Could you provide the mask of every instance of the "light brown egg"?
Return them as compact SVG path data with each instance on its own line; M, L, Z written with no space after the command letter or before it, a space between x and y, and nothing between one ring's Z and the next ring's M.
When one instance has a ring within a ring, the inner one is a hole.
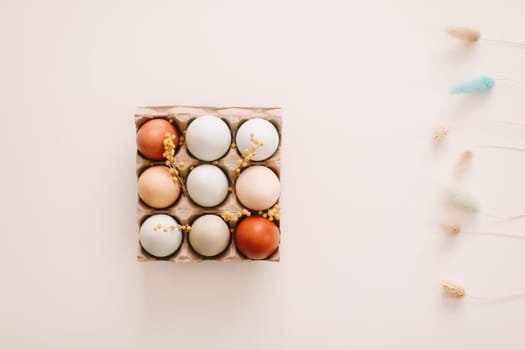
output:
M145 170L140 176L138 180L138 193L143 202L149 206L155 208L163 208L168 207L174 203L178 198L180 194L180 187L179 183L174 181L167 167L163 166L154 166Z

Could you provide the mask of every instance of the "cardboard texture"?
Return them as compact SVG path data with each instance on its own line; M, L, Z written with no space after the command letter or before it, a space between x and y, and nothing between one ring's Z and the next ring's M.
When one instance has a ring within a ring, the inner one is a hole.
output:
M205 115L215 115L224 120L230 127L232 134L232 143L234 143L237 129L245 121L252 118L262 118L274 123L280 135L280 144L275 154L270 158L264 161L252 161L250 165L263 165L269 167L280 177L280 152L282 140L282 125L280 108L246 107L227 107L160 106L156 107L140 107L135 114L136 131L147 121L156 118L162 118L173 121L181 135L193 119ZM172 206L164 209L155 209L148 206L137 197L137 216L138 230L142 222L149 216L156 214L167 214L173 216L182 225L191 224L199 216L205 214L221 214L227 211L234 213L238 213L244 208L237 199L235 192L236 169L239 167L237 161L242 158L240 154L236 148L230 148L226 155L215 162L203 162L190 155L184 143L177 148L174 159L181 176L185 180L191 168L203 164L217 164L227 175L230 185L233 189L224 202L215 207L207 208L200 207L190 199L183 184L180 197ZM157 258L147 253L139 244L137 257L137 261L147 261L162 260L174 262L194 262L208 260L227 262L251 260L243 256L236 248L231 234L229 245L225 251L216 257L210 258L203 257L196 253L190 246L187 232L183 232L183 241L179 250L169 257ZM137 151L136 160L136 169L137 179L146 168L155 165L164 165L164 161L155 161L145 158ZM279 248L275 253L265 260L277 262L280 258ZM235 229L236 223L228 223L230 228ZM182 168L177 165L181 162L185 162ZM280 228L280 221L275 222Z

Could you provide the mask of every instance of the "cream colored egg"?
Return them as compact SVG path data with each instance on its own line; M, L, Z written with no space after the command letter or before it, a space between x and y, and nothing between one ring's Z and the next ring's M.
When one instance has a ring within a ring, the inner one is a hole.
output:
M165 257L171 255L180 247L182 240L182 233L178 226L178 222L170 216L162 214L157 214L149 217L144 221L140 228L139 239L142 246L149 254L158 257Z
M219 216L211 214L201 216L195 220L191 226L191 230L189 234L189 240L190 244L195 251L201 255L208 257L217 255L224 251L230 242L230 233L228 225Z
M252 210L261 210L268 209L276 203L280 195L280 181L276 174L270 169L264 166L251 166L242 171L237 180L235 188L237 197L243 205Z
M263 142L263 147L258 147L255 151L255 156L251 160L258 161L266 160L271 157L277 149L279 144L279 134L275 126L267 120L259 118L255 118L246 121L242 124L237 132L236 139L236 144L238 149L241 153L246 149L251 150L251 133L258 140Z

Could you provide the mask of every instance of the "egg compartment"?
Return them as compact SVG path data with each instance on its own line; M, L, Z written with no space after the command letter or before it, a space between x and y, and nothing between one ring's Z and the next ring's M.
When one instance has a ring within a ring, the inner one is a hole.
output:
M182 136L187 127L192 120L203 115L215 115L224 120L230 128L232 136L232 143L234 143L237 130L244 121L254 118L261 118L270 121L276 128L279 134L279 146L274 154L268 159L264 161L252 161L249 165L260 165L268 167L280 177L280 150L282 139L281 109L276 107L268 108L260 107L226 107L222 108L210 107L170 106L161 106L159 107L143 107L138 109L135 115L135 123L137 131L145 122L155 118L162 118L173 121ZM237 163L241 156L236 147L230 149L221 159L211 162L202 161L195 158L189 153L184 143L177 148L174 157L174 164L180 172L181 177L185 180L191 168L204 164L211 164L219 166L226 174L232 190L221 204L215 207L207 208L195 204L189 197L184 185L180 196L173 206L163 209L157 209L149 207L137 197L137 216L139 227L146 217L155 214L167 214L176 218L181 225L191 225L196 218L205 214L215 214L220 215L226 212L238 213L244 208L237 198L235 192L235 186ZM158 258L149 254L139 245L137 257L138 261L166 260L176 262L187 262L209 260L213 260L225 262L251 260L244 257L237 249L234 242L232 233L229 245L224 252L217 256L210 258L203 257L194 251L189 244L188 233L184 232L181 247L173 255L163 258ZM136 156L136 171L137 177L148 167L155 165L165 165L164 161L155 161L145 158L137 151ZM279 261L279 247L275 253L265 260ZM228 223L229 227L234 230L237 223ZM281 222L275 221L279 228ZM258 212L250 210L254 215Z

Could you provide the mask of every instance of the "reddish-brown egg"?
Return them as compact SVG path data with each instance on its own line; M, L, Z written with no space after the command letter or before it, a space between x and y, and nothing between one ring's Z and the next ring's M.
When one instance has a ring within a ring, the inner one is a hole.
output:
M154 160L160 160L164 159L163 152L164 154L164 143L165 135L168 131L171 135L175 135L175 139L173 141L177 148L179 141L179 136L175 127L168 121L164 119L153 119L143 124L139 129L137 133L137 147L139 152L145 157Z
M235 243L240 252L250 259L264 259L270 256L277 248L279 244L279 229L275 223L259 215L252 215L240 221L235 230Z

